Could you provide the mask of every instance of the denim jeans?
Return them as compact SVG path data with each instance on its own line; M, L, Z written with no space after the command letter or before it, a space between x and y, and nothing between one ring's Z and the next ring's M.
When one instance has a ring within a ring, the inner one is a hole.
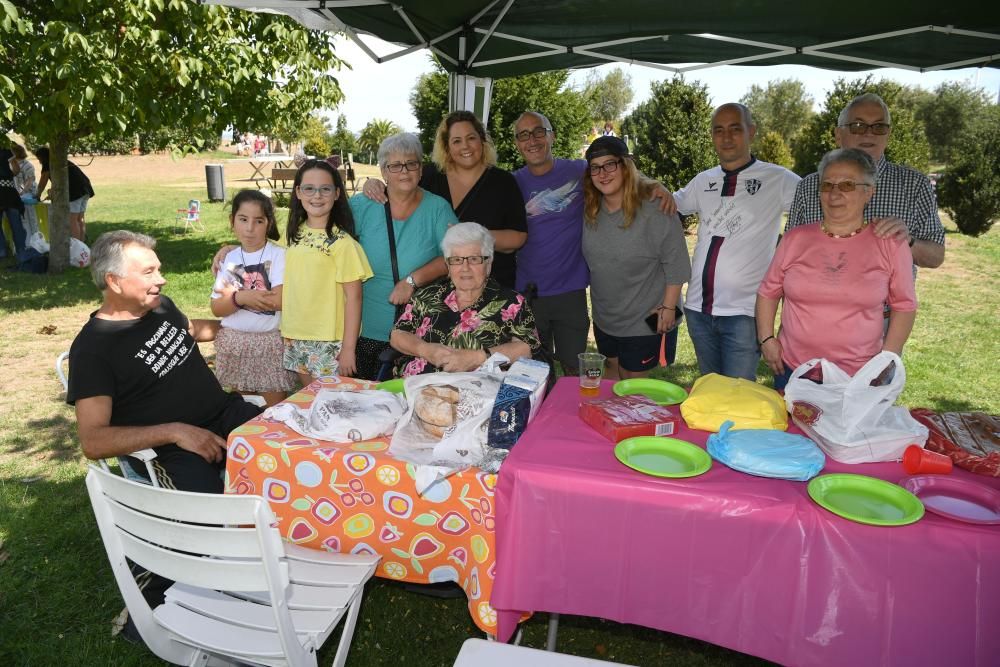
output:
M15 208L2 209L3 217L7 218L11 229L15 252L15 256L20 259L26 246L26 235L22 221L21 212ZM0 239L2 239L4 253L0 255L1 257L6 255L7 246L7 242L3 235L2 228L2 224L0 224Z
M693 343L701 375L713 373L756 381L756 373L760 352L757 344L755 318L743 315L727 316L713 316L689 309L685 309L688 331Z

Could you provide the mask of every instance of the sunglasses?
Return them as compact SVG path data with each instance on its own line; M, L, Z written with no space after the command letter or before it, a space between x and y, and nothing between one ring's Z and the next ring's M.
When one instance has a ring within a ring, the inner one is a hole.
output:
M859 183L849 180L845 180L837 183L826 181L821 181L819 188L820 192L825 193L829 193L836 189L843 193L853 192L857 187L871 187L872 183Z
M864 135L870 130L873 135L887 135L892 127L889 124L881 122L870 124L860 121L854 121L841 126L847 128L851 134L858 135Z

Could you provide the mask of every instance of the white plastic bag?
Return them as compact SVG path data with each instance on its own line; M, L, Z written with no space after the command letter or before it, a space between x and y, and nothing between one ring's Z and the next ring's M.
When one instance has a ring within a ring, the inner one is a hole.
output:
M417 465L415 483L419 494L437 480L464 469L481 464L490 453L487 443L488 426L493 407L502 379L500 374L477 371L460 373L441 372L407 377L404 383L408 404L407 410L393 435L389 451L393 456Z
M401 395L390 392L377 390L346 390L325 389L318 391L309 409L303 409L288 403L283 403L269 409L265 415L281 422L304 436L337 442L355 442L374 438L392 433L397 423L406 410L406 401Z
M794 422L832 458L842 463L858 463L899 460L908 444L925 444L928 434L927 428L912 418L906 408L893 405L905 385L905 371L901 359L892 352L881 352L873 358L852 377L832 363L824 359L812 359L794 370L785 389L785 402ZM892 381L872 387L872 382L887 370L891 364L895 364ZM822 373L822 383L817 383L803 377L818 366Z
M85 243L71 236L70 241L70 255L69 259L70 265L80 268L88 267L90 263L90 249Z
M50 252L50 247L48 243L41 232L35 232L27 239L26 246L32 248L40 254L44 254Z

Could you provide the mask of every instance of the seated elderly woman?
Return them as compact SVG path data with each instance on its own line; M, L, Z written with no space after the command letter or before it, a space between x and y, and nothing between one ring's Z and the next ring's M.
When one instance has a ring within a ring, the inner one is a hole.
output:
M533 317L522 296L489 278L494 251L494 237L478 223L459 223L448 230L441 244L448 270L448 277L416 291L397 322L390 339L391 346L404 354L396 363L395 375L405 376L438 371L468 371L476 369L495 351L513 360L530 356L539 350L540 345Z
M868 154L856 149L836 149L824 155L818 169L823 221L791 229L781 241L757 293L756 312L757 333L762 355L775 374L775 389L783 389L793 369L812 358L825 358L852 375L881 350L900 354L913 326L917 307L911 254L903 239L878 237L863 216L865 207L875 192L876 167ZM778 300L784 300L780 332L775 336L774 329ZM889 305L888 328L884 328L884 307Z

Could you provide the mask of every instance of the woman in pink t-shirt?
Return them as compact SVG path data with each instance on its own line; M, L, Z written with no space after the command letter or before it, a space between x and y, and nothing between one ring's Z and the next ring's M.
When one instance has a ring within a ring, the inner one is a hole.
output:
M827 153L819 164L820 196L824 220L792 229L784 237L757 292L756 323L762 355L775 374L775 389L783 389L792 369L813 358L825 358L852 375L882 349L900 354L913 326L917 307L911 255L905 241L896 237L879 237L864 218L864 208L875 192L876 169L869 155L856 149L838 149ZM783 300L781 327L776 337L773 329L779 300ZM889 305L888 328L884 329L884 305Z

